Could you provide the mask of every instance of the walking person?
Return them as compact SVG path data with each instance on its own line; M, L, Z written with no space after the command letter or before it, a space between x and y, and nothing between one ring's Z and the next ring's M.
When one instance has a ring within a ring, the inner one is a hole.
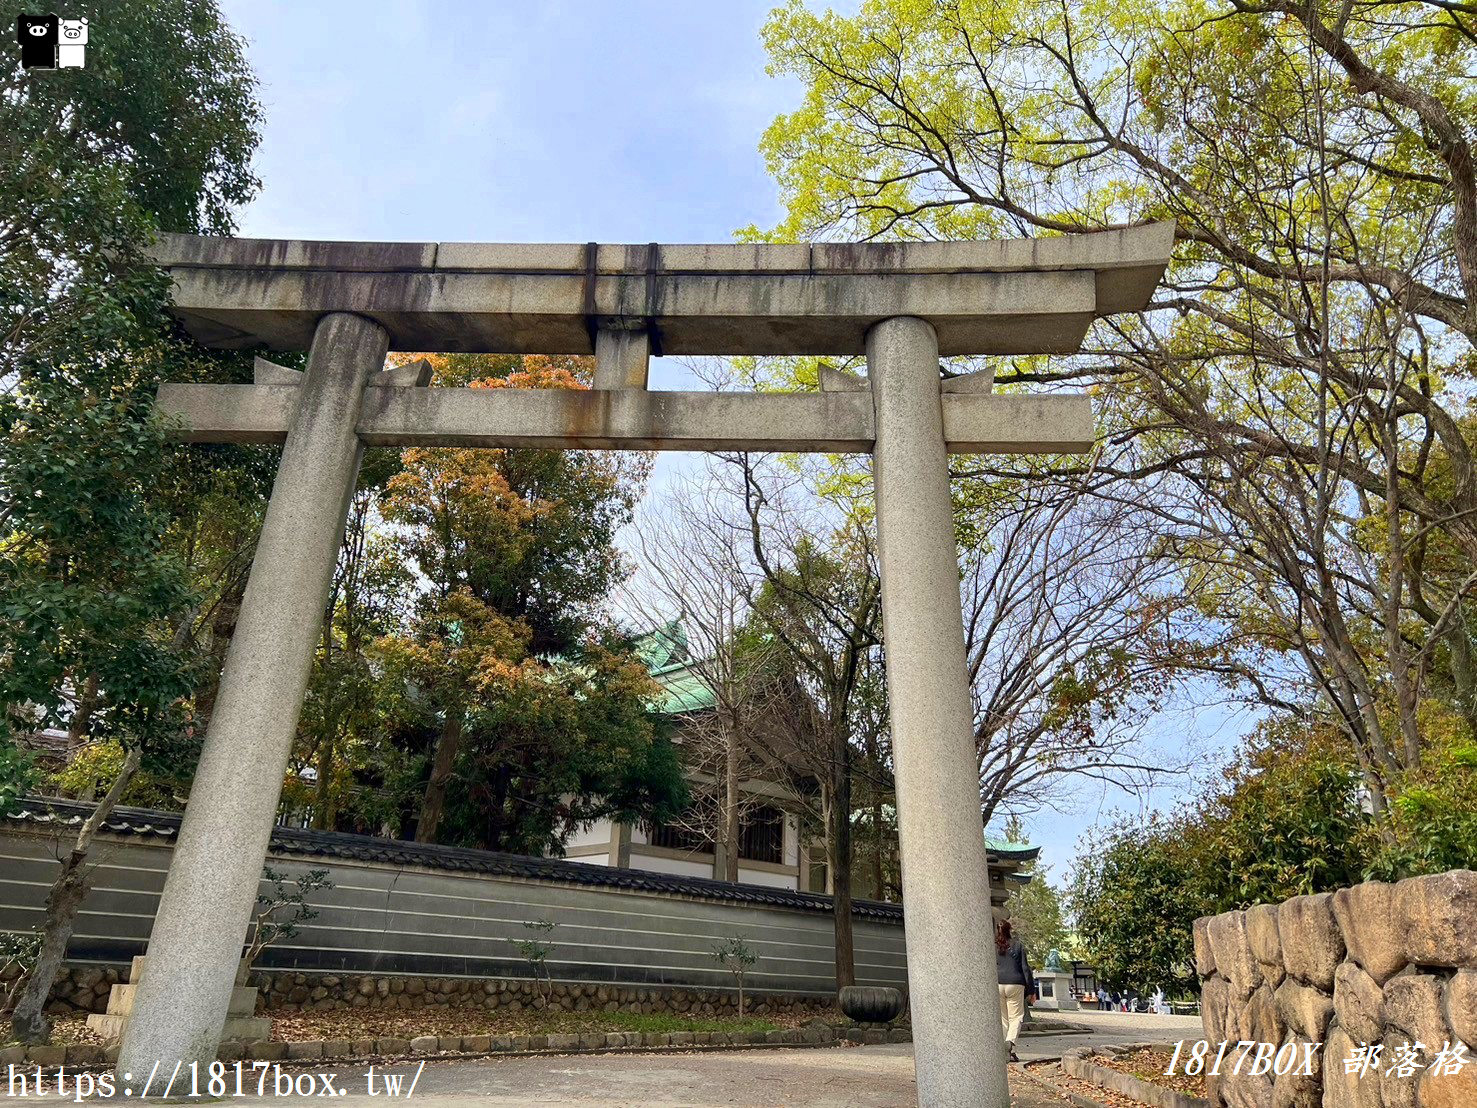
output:
M1000 1011L1004 1035L1011 1061L1018 1061L1015 1045L1024 1019L1026 1004L1035 1002L1034 981L1023 944L1012 937L1011 926L1007 920L999 920L996 927L997 971L999 987Z

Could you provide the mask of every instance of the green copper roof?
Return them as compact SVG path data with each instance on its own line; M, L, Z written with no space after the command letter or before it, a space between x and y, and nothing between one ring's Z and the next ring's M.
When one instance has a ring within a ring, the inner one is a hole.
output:
M677 621L672 622L637 637L634 644L635 650L664 692L657 708L665 714L678 715L712 708L717 701L714 693L702 675L693 669L686 634Z
M1030 844L993 837L986 833L985 840L988 851L997 855L1003 859L1018 861L1031 861L1039 856L1041 848Z

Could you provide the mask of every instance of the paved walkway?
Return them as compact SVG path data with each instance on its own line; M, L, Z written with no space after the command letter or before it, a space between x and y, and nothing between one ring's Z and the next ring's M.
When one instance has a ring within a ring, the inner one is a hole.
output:
M1018 1054L1024 1062L1057 1057L1067 1050L1079 1046L1101 1046L1143 1041L1173 1042L1180 1039L1193 1040L1202 1037L1203 1031L1200 1016L1164 1016L1142 1013L1079 1011L1043 1017L1052 1020L1060 1019L1089 1028L1089 1033L1071 1035L1023 1036L1018 1045Z
M313 1080L321 1082L323 1072L332 1073L338 1095L330 1102L342 1108L381 1108L410 1099L429 1108L473 1108L481 1105L586 1108L597 1105L607 1108L755 1106L759 1108L914 1108L916 1101L911 1044L873 1046L671 1053L504 1057L428 1063L395 1066L386 1072L398 1081L399 1096L388 1095L384 1071L375 1066L372 1096L365 1067L325 1063ZM279 1096L257 1096L253 1081L247 1096L216 1099L213 1104L265 1106L310 1100L304 1080L312 1070L282 1071L282 1082L299 1081L296 1094L288 1084ZM1013 1080L1012 1108L1064 1108L1027 1080ZM74 1102L75 1092L69 1087L64 1095L5 1097L5 1105L55 1108ZM92 1104L139 1104L138 1097L117 1097Z
M396 1099L404 1100L415 1077L413 1100L433 1102L427 1108L471 1108L475 1105L521 1105L623 1108L657 1106L793 1108L912 1108L916 1103L911 1044L878 1046L671 1053L504 1057L428 1063L418 1073L416 1064L392 1066L388 1073L399 1078L399 1098L387 1094L383 1070L376 1066L372 1097L363 1065L321 1063L342 1094L332 1102L342 1108L384 1108ZM1072 1020L1092 1029L1088 1034L1023 1036L1018 1051L1024 1061L1053 1057L1074 1046L1198 1037L1199 1019L1106 1013L1072 1013ZM1027 1081L1017 1081L1012 1088L1012 1108L1062 1108L1063 1104ZM263 1105L306 1099L285 1088L282 1097L256 1097L253 1080L248 1096L224 1098L231 1105ZM54 1095L44 1098L5 1097L7 1105L59 1105L61 1098ZM283 1081L302 1081L311 1070L283 1072Z

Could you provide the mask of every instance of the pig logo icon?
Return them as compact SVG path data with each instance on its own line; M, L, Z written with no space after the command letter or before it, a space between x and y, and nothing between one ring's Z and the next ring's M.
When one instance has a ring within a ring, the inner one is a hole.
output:
M21 48L22 67L26 69L48 69L57 67L57 53L59 41L59 18L55 15L36 15L22 14L18 16L16 36Z

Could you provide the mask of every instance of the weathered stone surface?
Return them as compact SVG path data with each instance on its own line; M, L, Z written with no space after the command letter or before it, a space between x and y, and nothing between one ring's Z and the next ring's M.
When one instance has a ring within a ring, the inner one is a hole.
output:
M1273 904L1261 904L1248 909L1245 914L1246 931L1249 944L1264 979L1274 988L1280 983L1284 972L1281 944L1277 928L1277 906Z
M1230 1001L1230 987L1227 981L1217 974L1204 981L1201 993L1201 1002L1202 1024L1208 1041L1218 1042L1227 1037L1225 1033L1228 1019L1228 1008Z
M1423 1052L1415 1053L1414 1057L1401 1051L1408 1046L1404 1033L1390 1031L1384 1036L1379 1068L1378 1081L1383 1108L1416 1108L1416 1092L1417 1080L1429 1057Z
M1332 992L1335 972L1345 953L1343 938L1332 911L1330 893L1300 896L1283 902L1278 908L1278 927L1286 972L1304 983L1314 985L1326 992Z
M1299 1038L1306 1041L1324 1041L1333 1012L1333 1002L1332 997L1316 988L1302 984L1289 977L1276 990L1276 1007L1286 1026Z
M1227 1073L1223 1073L1223 1077L1220 1087L1221 1094L1232 1108L1272 1108L1273 1098L1273 1081L1269 1075L1260 1075Z
M1442 980L1432 975L1416 974L1402 974L1391 979L1384 987L1381 1019L1387 1032L1398 1031L1402 1040L1420 1041L1429 1046L1439 1046L1448 1036L1442 1009Z
M1355 1043L1372 1043L1380 1040L1383 993L1372 977L1351 960L1340 964L1335 976L1334 1006L1340 1025Z
M286 1058L291 1059L315 1059L324 1057L324 1043L320 1040L290 1042L286 1043Z
M1376 1069L1362 1076L1345 1071L1345 1060L1351 1057L1355 1045L1336 1024L1329 1032L1323 1051L1324 1066L1323 1077L1324 1091L1323 1108L1383 1108Z
M1323 1097L1321 1075L1315 1063L1315 1074L1305 1075L1295 1072L1300 1067L1294 1064L1289 1071L1273 1077L1272 1108L1322 1108ZM1302 1048L1299 1041L1294 1038L1288 1038L1283 1045L1291 1044L1296 1050L1299 1063L1302 1057Z
M1477 871L1455 870L1439 874L1407 879L1398 883L1396 892L1403 919L1403 944L1406 960L1416 964L1453 967L1477 966Z
M1280 1043L1284 1037L1286 1029L1285 1018L1280 1013L1274 988L1265 982L1253 992L1245 1010L1244 1027L1245 1037L1260 1042Z
M103 1050L101 1045L86 1043L75 1043L66 1045L65 1063L70 1066L100 1064L103 1060Z
M1358 963L1377 985L1381 985L1407 964L1404 952L1404 930L1403 915L1398 909L1396 886L1388 883L1371 881L1337 891L1333 894L1332 907L1346 946L1348 957Z
M429 1035L415 1037L410 1040L409 1047L413 1053L437 1053L440 1048L440 1041L438 1037Z
M386 1037L377 1040L379 1054L393 1056L406 1054L410 1052L411 1047L410 1040L402 1037Z
M1418 1108L1470 1108L1477 1103L1477 1065L1469 1063L1454 1074L1438 1073L1428 1070L1422 1073L1418 1082Z
M1166 223L1128 230L1006 242L857 244L661 245L653 257L646 246L602 245L592 292L594 315L623 316L651 298L666 353L860 353L867 321L901 314L932 319L946 353L1074 350L1082 338L1075 317L1142 308L1162 272L1170 238ZM158 256L173 268L175 309L203 342L302 349L314 320L326 312L358 309L373 302L394 316L397 349L430 350L452 329L465 350L589 350L583 245L326 243L168 236L158 245ZM304 272L291 259L315 262ZM539 259L530 278L527 259Z
M1193 923L1192 930L1196 971L1201 978L1205 978L1216 972L1214 955L1210 944L1208 927L1211 916L1198 917Z
M257 1060L280 1060L286 1057L286 1043L270 1041L247 1043L245 1049L245 1054L248 1059Z
M1218 973L1228 981L1235 998L1243 1001L1261 982L1261 976L1247 937L1245 912L1226 912L1211 918L1208 925L1208 936Z
M234 1062L240 1060L244 1057L244 1050L245 1044L239 1042L228 1041L218 1044L216 1056L220 1062ZM70 1048L68 1058L69 1063L73 1063ZM102 1048L97 1048L100 1056Z
M1477 1046L1477 969L1462 969L1455 974L1446 982L1443 1007L1447 1025L1455 1038L1471 1047Z

